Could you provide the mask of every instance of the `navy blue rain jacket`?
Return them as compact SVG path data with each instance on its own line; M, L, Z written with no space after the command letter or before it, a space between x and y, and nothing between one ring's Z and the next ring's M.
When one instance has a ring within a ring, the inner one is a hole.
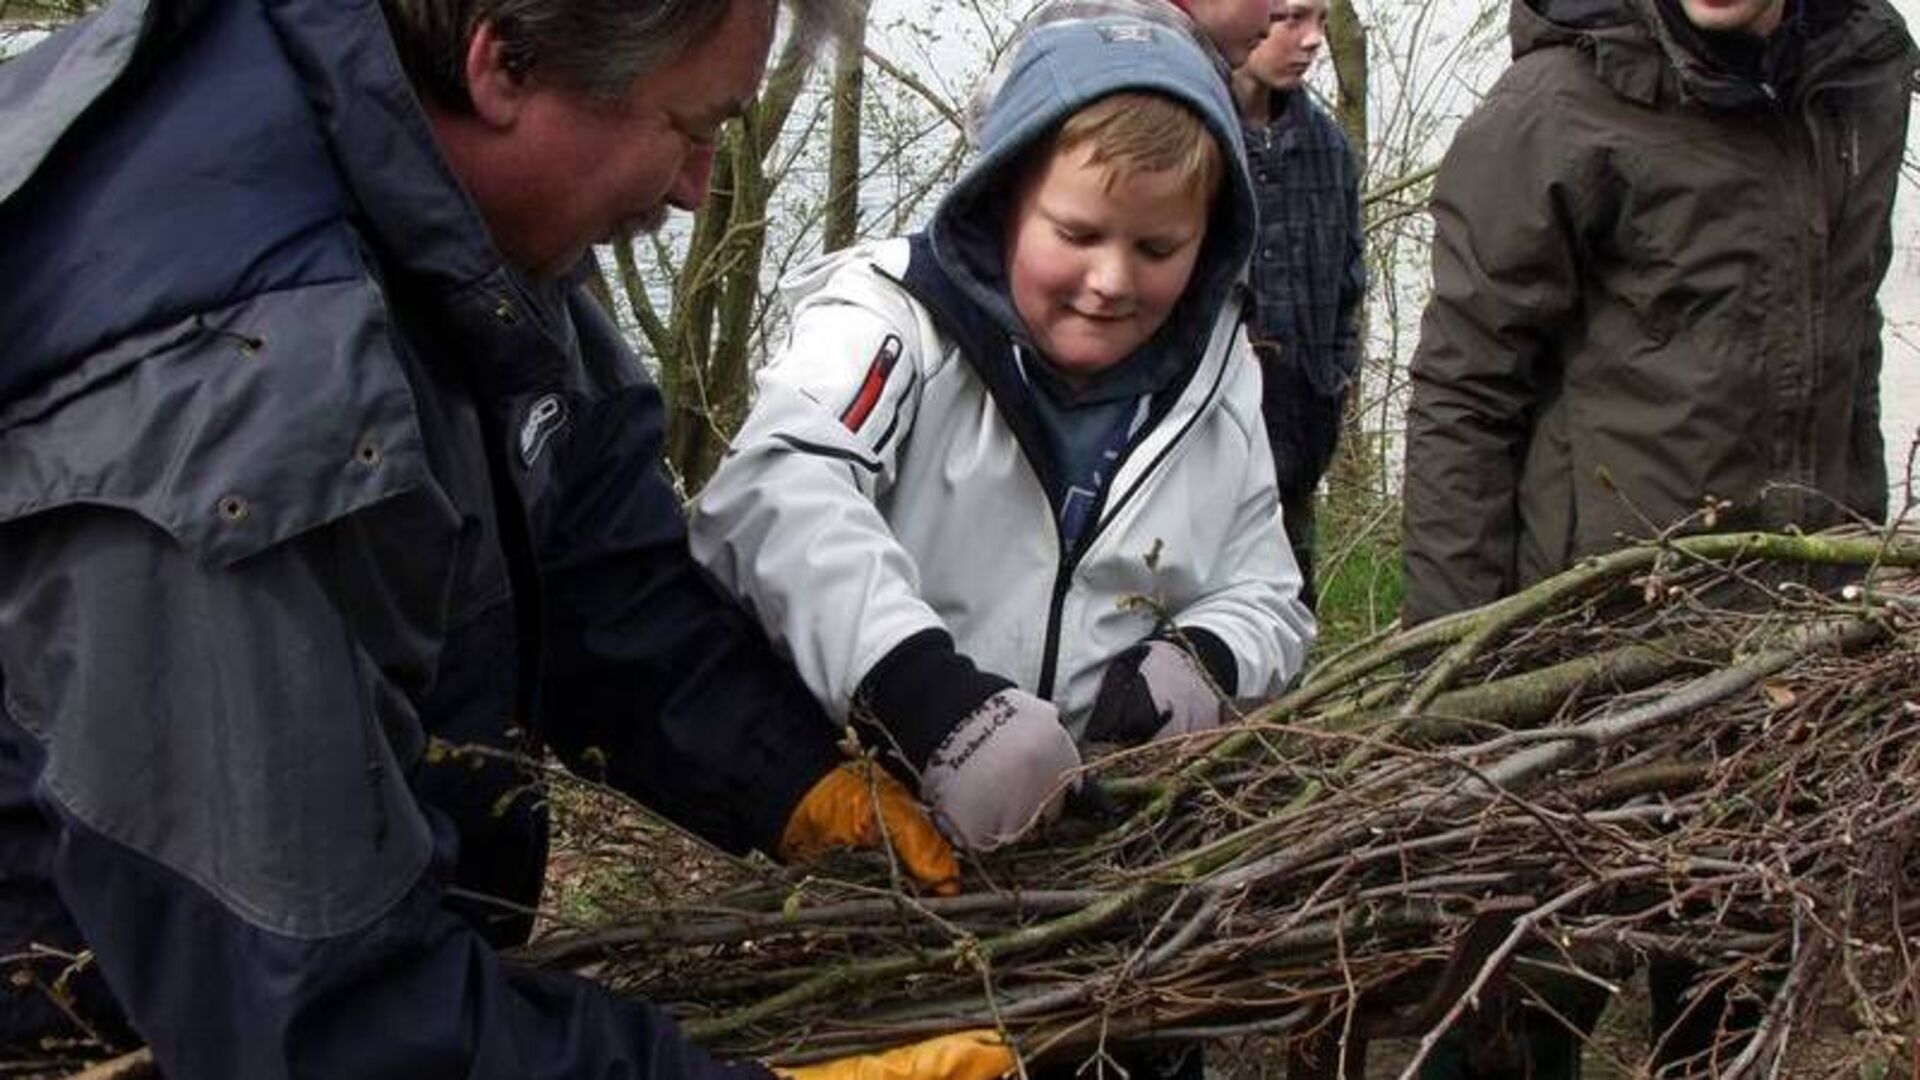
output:
M73 987L94 1022L151 1043L168 1078L764 1076L759 1066L721 1066L682 1040L664 1015L570 978L514 969L493 948L524 936L545 860L545 819L519 768L441 749L552 750L731 849L773 846L796 800L834 761L828 728L808 693L688 560L678 502L659 470L663 409L617 331L579 288L527 283L506 268L436 149L373 0L232 0L151 5L123 0L0 71L0 499L0 953L15 964L0 981L0 1046L26 1050L59 1019L48 985L65 962L20 960L30 943L95 956Z

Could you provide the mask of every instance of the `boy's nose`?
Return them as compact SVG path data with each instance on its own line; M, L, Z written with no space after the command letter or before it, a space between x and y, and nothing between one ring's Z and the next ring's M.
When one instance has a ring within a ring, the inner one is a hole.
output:
M1131 292L1131 270L1125 257L1116 253L1103 253L1095 258L1087 276L1088 287L1104 299L1122 299Z

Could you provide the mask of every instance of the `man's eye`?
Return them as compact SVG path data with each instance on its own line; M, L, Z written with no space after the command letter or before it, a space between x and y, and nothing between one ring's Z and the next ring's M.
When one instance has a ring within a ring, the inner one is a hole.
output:
M678 122L673 125L689 143L702 148L709 147L717 143L724 126L724 121L720 123L694 125Z
M1085 246L1094 242L1096 238L1094 234L1085 231L1056 228L1056 234L1065 243L1075 246Z

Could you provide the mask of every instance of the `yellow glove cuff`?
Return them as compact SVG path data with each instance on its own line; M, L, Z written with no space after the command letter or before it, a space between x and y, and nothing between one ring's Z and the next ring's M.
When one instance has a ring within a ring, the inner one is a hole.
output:
M845 762L829 772L808 791L794 811L782 833L779 855L789 861L806 861L834 848L876 849L882 845L881 821L899 861L914 879L943 896L958 892L959 863L951 846L933 824L925 809L897 780L868 760Z
M773 1070L787 1080L996 1080L1015 1071L1016 1058L1011 1048L990 1028L951 1034L897 1048L880 1054L849 1057L814 1065Z

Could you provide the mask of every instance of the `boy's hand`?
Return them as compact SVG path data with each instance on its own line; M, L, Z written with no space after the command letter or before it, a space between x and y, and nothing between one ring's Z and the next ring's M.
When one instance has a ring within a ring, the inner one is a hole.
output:
M1082 763L1074 742L1060 722L1055 705L1010 687L992 695L951 730L931 755L922 773L921 790L949 835L966 848L985 851L1016 839L1030 824L1056 816L1066 791L1065 778Z
M982 1029L955 1033L892 1049L880 1054L842 1058L815 1065L773 1070L784 1080L994 1080L1015 1071L1015 1054L994 1031Z
M1134 745L1155 739L1184 735L1216 728L1221 724L1221 699L1202 667L1187 651L1167 640L1151 639L1124 651L1108 665L1084 734L1088 741Z
M916 881L943 896L958 892L958 861L953 849L934 826L925 808L891 775L865 760L845 762L826 773L805 795L791 815L780 839L779 855L784 860L804 862L832 848L876 849L889 842L901 865Z

